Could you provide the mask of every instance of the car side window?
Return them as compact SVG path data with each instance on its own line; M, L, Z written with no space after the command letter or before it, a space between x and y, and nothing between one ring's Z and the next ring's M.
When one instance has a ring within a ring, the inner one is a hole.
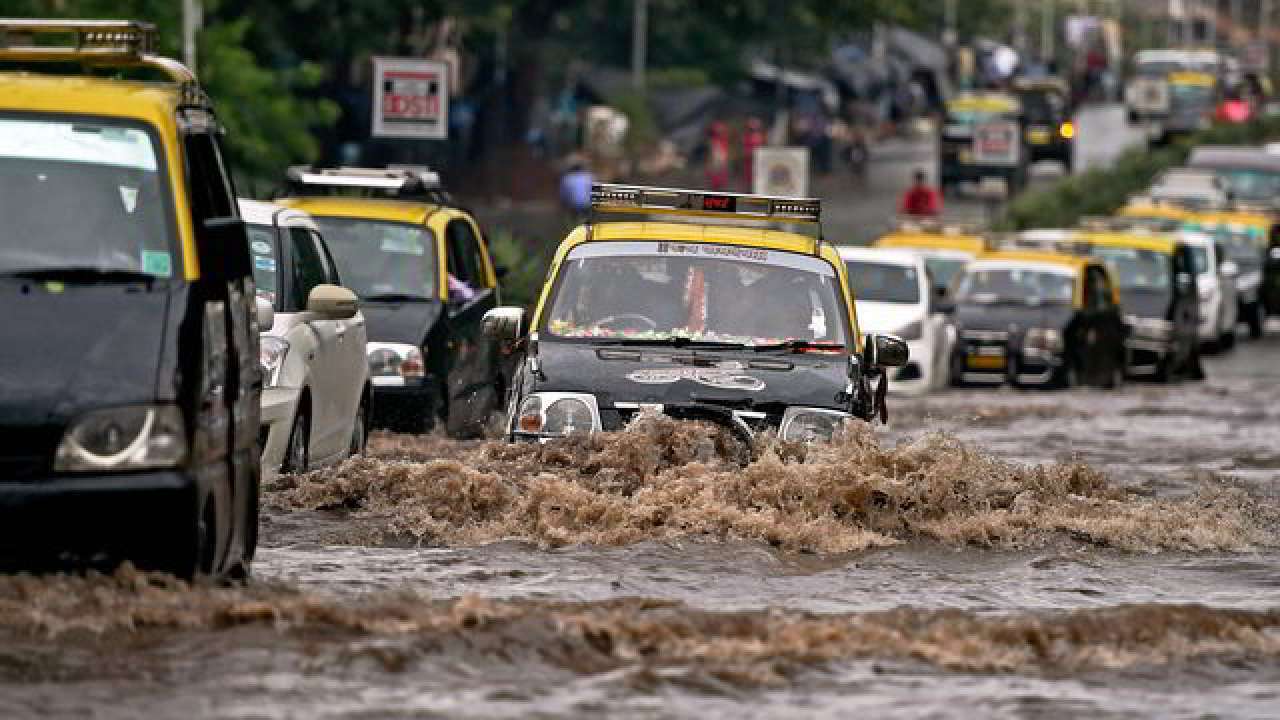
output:
M310 293L316 286L327 282L325 263L318 246L307 229L298 227L290 227L287 232L292 250L292 282L296 306L305 310Z
M340 286L342 285L337 267L322 236L315 231L308 229L308 234L318 250L318 255L324 267L325 283Z
M478 241L470 224L464 220L454 219L446 228L450 298L464 302L471 299L478 292L488 287Z

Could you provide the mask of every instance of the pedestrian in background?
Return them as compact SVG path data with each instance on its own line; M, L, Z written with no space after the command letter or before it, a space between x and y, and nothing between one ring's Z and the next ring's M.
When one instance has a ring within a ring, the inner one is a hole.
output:
M926 173L922 170L916 170L914 174L914 181L912 186L904 193L899 210L902 215L912 217L938 217L942 212L943 201L940 193L933 187L927 184Z
M590 209L591 189L594 179L593 175L583 159L575 158L570 161L566 171L560 180L560 197L562 205L580 221L586 217Z
M742 137L742 167L746 193L753 193L754 184L754 164L755 150L767 143L762 121L758 117L748 117Z
M712 123L709 129L708 148L706 167L706 177L707 185L711 190L722 191L727 189L730 179L730 150L728 129L724 122L716 120Z

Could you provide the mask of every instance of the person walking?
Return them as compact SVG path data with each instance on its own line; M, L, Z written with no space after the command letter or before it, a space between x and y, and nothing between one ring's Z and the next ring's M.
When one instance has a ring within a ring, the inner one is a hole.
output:
M756 149L766 144L766 137L761 119L754 117L749 117L746 122L742 138L742 167L745 184L744 192L751 194L754 190L754 154Z
M927 184L926 173L922 170L916 170L913 177L913 184L903 195L899 209L900 213L905 216L916 217L937 217L942 213L943 205L942 197L937 189Z

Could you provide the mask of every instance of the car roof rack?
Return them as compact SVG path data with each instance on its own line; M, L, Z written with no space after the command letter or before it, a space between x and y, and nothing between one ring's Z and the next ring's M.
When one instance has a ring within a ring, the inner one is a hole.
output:
M401 165L393 164L382 168L291 166L287 172L287 195L297 197L347 195L430 202L440 204L451 203L450 195L444 190L438 173L423 165Z
M64 20L0 18L0 61L24 63L72 63L92 67L142 67L155 69L177 83L196 87L194 73L180 62L157 54L158 37L155 25L151 23L125 20ZM207 105L201 92L200 102Z

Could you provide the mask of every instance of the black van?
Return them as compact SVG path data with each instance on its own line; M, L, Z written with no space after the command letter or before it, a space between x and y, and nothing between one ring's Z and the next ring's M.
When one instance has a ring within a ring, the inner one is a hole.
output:
M34 47L0 46L0 61L108 65L161 76L162 82L0 72L0 286L6 318L0 328L0 556L6 565L29 567L127 559L140 566L184 575L247 575L256 545L259 467L257 439L261 385L257 315L245 233L218 140L218 122L190 72L172 60L153 56L154 27L139 22L0 21L0 37L33 38Z

